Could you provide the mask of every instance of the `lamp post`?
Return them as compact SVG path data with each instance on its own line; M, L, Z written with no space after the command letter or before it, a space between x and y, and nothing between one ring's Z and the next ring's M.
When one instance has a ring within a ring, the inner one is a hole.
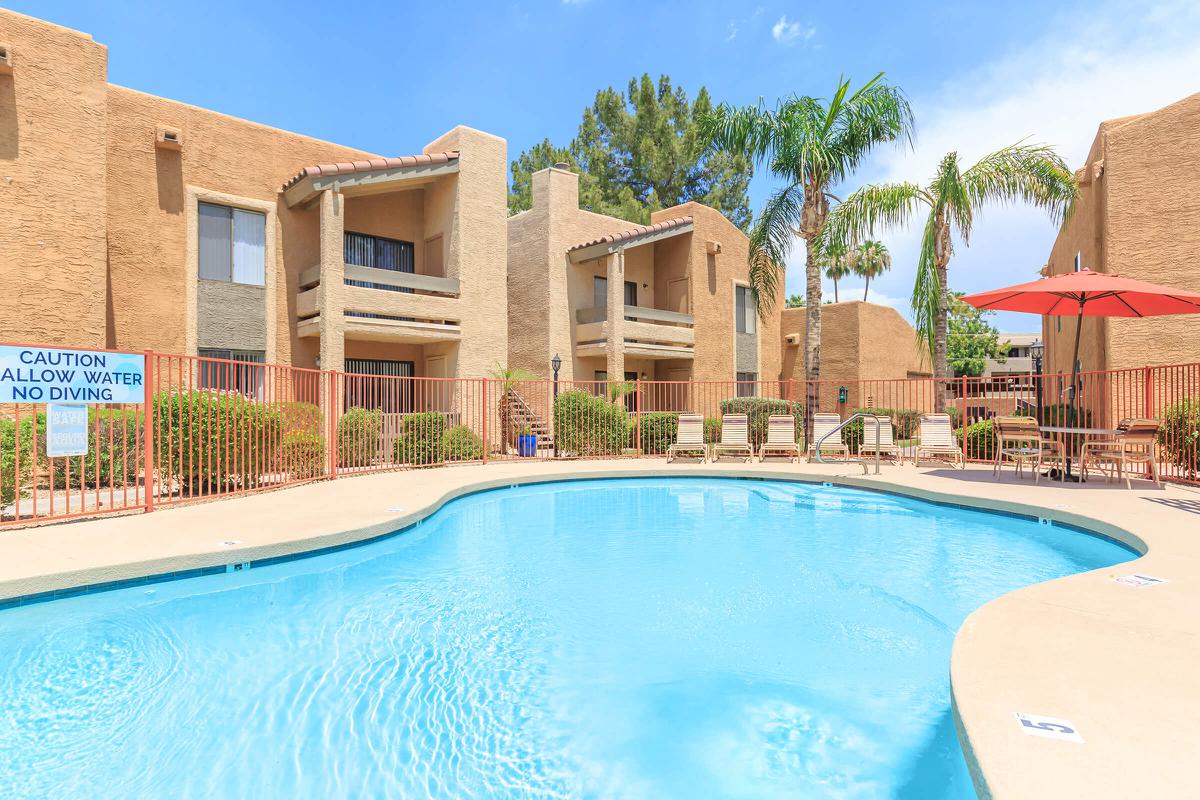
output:
M1042 370L1044 346L1040 339L1035 339L1030 346L1030 353L1032 358L1033 380L1035 381L1036 405L1036 414L1040 418L1041 414L1043 393L1042 382Z
M557 351L551 360L551 365L553 373L553 396L555 403L557 399L559 388L559 372L562 361ZM553 435L553 455L557 458L557 435ZM554 418L553 409L551 415L551 421Z

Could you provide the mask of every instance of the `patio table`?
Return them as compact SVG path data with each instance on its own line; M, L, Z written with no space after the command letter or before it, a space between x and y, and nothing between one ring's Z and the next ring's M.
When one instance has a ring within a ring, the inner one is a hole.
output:
M1064 435L1077 435L1081 437L1080 448L1082 459L1082 446L1087 437L1100 436L1116 437L1122 432L1118 429L1092 428L1065 426L1051 426L1040 426L1040 431L1044 433L1055 433ZM1068 449L1066 457L1066 471L1063 479L1076 482L1081 481L1081 476L1074 475L1071 470L1072 464L1071 453ZM1051 470L1049 474L1052 477L1058 477L1053 474L1058 470Z

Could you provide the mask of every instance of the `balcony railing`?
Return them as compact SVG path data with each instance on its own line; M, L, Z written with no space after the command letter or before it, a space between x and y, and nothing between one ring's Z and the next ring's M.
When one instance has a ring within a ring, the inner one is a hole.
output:
M625 304L622 334L627 352L633 352L652 358L690 357L694 343L694 317L690 314ZM576 318L578 325L576 330L577 352L583 354L602 352L609 335L607 309L602 306L576 310Z
M692 327L694 323L694 317L690 314L646 307L625 305L624 310L625 319L633 321ZM576 319L579 324L587 324L607 321L607 308L603 306L579 309L576 313Z
M410 289L417 293L457 297L460 292L460 282L456 279L346 264L344 268L344 278L348 281L358 281L383 286ZM319 285L321 278L319 265L305 270L300 275L300 288L304 289Z

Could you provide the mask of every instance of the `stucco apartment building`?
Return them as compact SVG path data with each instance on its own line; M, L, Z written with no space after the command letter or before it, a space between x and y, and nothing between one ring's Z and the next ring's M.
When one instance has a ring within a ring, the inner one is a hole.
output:
M559 378L566 381L630 380L685 381L776 381L780 372L779 308L760 320L756 315L747 280L748 237L717 211L694 201L653 213L650 225L639 225L579 208L578 176L561 164L532 175L532 207L508 219L508 261L509 365L548 376L553 354L563 359Z
M893 405L920 410L933 410L933 394L914 391L905 393L891 382L931 377L930 367L912 326L892 307L860 301L848 301L822 305L821 366L822 380L828 381L820 393L820 411L845 415L859 407L889 407ZM783 342L781 380L805 380L803 341L806 325L805 308L787 308L782 311L780 329ZM843 385L846 389L844 402L839 391Z
M107 83L107 50L86 34L0 9L0 246L5 290L0 293L0 340L201 355L373 373L425 376L480 376L507 357L506 144L503 139L464 127L455 128L410 157L384 158Z
M1055 240L1045 272L1060 275L1080 267L1195 291L1200 289L1200 145L1200 96L1199 92L1154 112L1102 122L1084 165L1076 172L1081 194L1073 214ZM1084 318L1079 356L1085 370L1105 370L1200 361L1200 323L1192 316L1142 318ZM1050 316L1042 322L1047 372L1069 373L1076 319Z

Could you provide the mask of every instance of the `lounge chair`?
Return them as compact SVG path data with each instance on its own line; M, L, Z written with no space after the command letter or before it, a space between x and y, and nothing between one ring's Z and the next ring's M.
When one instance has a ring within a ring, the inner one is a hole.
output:
M834 431L841 423L840 415L816 413L813 418L813 437L808 446L808 461L814 461L816 454L816 443L821 441L824 436ZM836 435L824 440L821 444L821 455L836 453L845 458L849 458L850 454L849 449L842 440L842 434L839 430Z
M721 441L713 445L711 450L712 460L717 461L724 455L744 457L746 462L752 461L754 453L748 439L748 419L746 414L726 414L722 416Z
M919 466L922 456L932 459L943 458L958 464L960 468L966 468L962 450L955 437L950 416L943 414L926 414L921 416L919 422L919 440L913 459L914 466Z
M702 461L707 460L708 456L708 445L704 442L703 417L696 414L682 414L678 417L676 438L675 442L668 447L667 454L668 463L672 461L679 455L698 455Z
M877 416L879 423L878 433L874 423L868 419L862 419L863 435L858 451L860 457L874 456L877 452L880 457L887 456L902 461L902 453L900 449L894 442L893 424L891 418L886 416Z
M1161 422L1156 419L1141 418L1124 421L1120 427L1124 430L1111 441L1085 443L1082 449L1081 472L1085 479L1089 465L1101 472L1108 466L1108 479L1111 483L1114 473L1119 481L1123 476L1128 488L1132 488L1131 480L1127 467L1136 464L1148 465L1153 481L1161 487L1162 483L1159 475L1155 445Z
M1057 462L1062 468L1061 475L1065 481L1065 451L1062 441L1044 438L1035 418L1028 416L997 416L993 422L996 433L996 451L994 459L993 473L998 479L1005 460L1014 462L1017 477L1023 476L1024 463L1032 463L1035 482L1040 481L1042 466L1048 462Z
M781 455L788 456L793 463L799 460L800 448L796 441L796 427L795 418L791 415L771 415L768 420L767 435L766 441L760 446L759 456L760 461L769 455Z

